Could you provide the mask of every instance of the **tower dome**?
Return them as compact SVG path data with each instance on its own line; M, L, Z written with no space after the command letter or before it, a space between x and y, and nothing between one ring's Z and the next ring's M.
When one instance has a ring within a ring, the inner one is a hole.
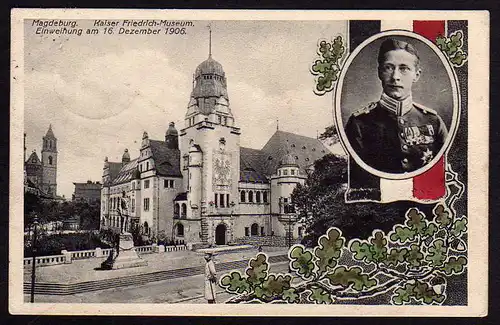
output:
M130 155L127 148L126 150L125 148L125 150L122 156L122 163L126 163L130 162Z
M280 161L280 167L285 166L298 166L298 165L295 158L289 153L285 154Z
M225 73L221 64L215 60L210 55L208 59L199 64L195 71L195 79L201 76L202 75L217 75L221 77L225 77Z
M177 136L178 134L178 132L175 127L175 123L174 122L170 122L169 125L168 129L167 129L166 133L167 137L169 135Z

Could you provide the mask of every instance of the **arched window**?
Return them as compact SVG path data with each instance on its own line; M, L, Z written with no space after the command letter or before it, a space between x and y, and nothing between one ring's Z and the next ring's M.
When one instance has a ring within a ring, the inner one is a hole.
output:
M249 191L248 196L248 202L252 203L253 201L253 191Z
M147 221L145 221L143 227L143 231L145 235L146 233L146 236L149 232L149 227Z
M259 224L255 223L251 225L251 236L257 236L258 234L258 225Z
M179 210L180 212L179 204L174 204L174 218L179 218Z
M183 225L179 223L179 225L178 223L176 227L177 229L177 236L184 236L184 227Z
M52 165L53 164L53 160L52 156L50 156L48 157L49 165Z
M241 202L245 202L246 197L245 195L245 191L241 191L240 196L240 200Z
M185 203L182 204L181 217L183 219L185 219L187 214L187 207Z
M265 190L263 193L263 202L266 203L268 202L267 192Z
M259 203L261 202L261 194L258 190L256 193L256 202Z

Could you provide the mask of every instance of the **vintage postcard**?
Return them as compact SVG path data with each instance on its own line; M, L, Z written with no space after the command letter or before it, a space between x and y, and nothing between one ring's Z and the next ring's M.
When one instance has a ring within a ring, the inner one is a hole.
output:
M487 314L489 71L489 13L468 11L250 11L14 9L12 16L9 306L12 314L153 315L483 316Z

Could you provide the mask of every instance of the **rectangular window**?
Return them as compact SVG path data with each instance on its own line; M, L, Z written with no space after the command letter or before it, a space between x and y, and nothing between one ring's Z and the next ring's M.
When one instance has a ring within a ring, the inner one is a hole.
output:
M150 184L150 180L145 180L144 183L144 187L145 189L149 188Z
M132 190L135 190L135 182L132 182Z
M214 197L215 207L218 207L218 194L216 193L215 192Z
M174 183L175 185L174 180L169 180L169 186L170 188L174 188Z
M265 235L264 228L262 225L261 230L261 236L264 236Z
M284 170L283 171L283 175L286 175L284 176L288 175L288 170L286 169Z
M165 179L164 182L164 188L168 188L169 186L168 180Z
M144 198L144 211L149 211L149 198Z
M146 171L149 170L149 162L146 162Z
M224 125L227 125L227 117L224 117Z
M221 208L225 207L224 196L224 194L220 194L220 206Z
M131 202L131 212L134 213L135 211L135 199L132 199Z
M295 175L295 170L292 169L291 171L291 175Z
M249 227L245 227L245 236L249 236Z
M228 208L230 206L229 201L230 203L230 195L228 194L226 194L226 204Z
M267 192L263 192L263 202L266 203L267 203Z
M222 119L220 115L218 115L218 123L221 124Z

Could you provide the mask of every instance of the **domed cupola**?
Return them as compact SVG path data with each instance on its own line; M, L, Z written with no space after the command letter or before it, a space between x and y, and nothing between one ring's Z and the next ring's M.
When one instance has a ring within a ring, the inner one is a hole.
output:
M280 161L280 167L297 166L299 166L298 165L295 158L289 153L285 154Z
M201 63L195 70L194 81L194 87L191 94L192 102L196 105L201 113L205 115L208 115L214 112L217 102L221 97L228 101L228 97L225 73L221 64L213 59L210 55L209 58Z
M126 163L130 162L130 155L127 148L126 150L125 148L123 155L122 156L122 163Z

